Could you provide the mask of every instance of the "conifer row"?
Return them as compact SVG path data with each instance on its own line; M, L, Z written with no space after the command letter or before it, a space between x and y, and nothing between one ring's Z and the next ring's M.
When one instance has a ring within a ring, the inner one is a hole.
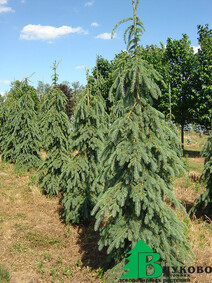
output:
M75 106L74 117L72 123L66 114L67 98L57 85L58 78L56 61L53 67L53 85L44 99L39 112L36 108L33 98L33 90L25 79L15 90L16 94L6 108L0 102L0 151L3 160L15 163L18 167L37 168L39 172L38 179L40 186L47 195L58 195L61 191L64 210L63 215L67 223L88 223L95 218L95 229L100 231L99 248L107 247L108 255L108 261L114 266L110 272L108 278L120 277L126 253L130 251L139 240L143 240L152 249L160 254L164 265L170 265L178 266L190 260L190 246L185 237L185 225L180 221L176 212L171 206L186 213L179 201L174 197L172 180L185 170L181 157L181 152L176 133L172 126L165 121L164 115L153 107L153 103L162 95L158 85L163 80L152 66L142 59L139 43L144 27L137 13L139 1L132 0L133 16L117 23L113 30L112 35L119 25L128 21L133 23L125 29L124 37L128 52L122 53L114 69L111 77L113 82L109 92L110 100L110 118L106 113L106 104L103 98L101 87L106 84L96 69L96 77L91 81L87 70L87 88L82 93ZM210 136L203 152L206 156L203 176L207 181L207 190L198 200L195 208L196 212L203 208L208 214L211 206L212 172L212 139ZM46 157L42 160L41 156L44 151Z
M40 152L41 145L40 134L38 126L37 115L35 110L35 106L34 102L32 98L32 88L28 84L27 78L25 79L19 87L15 87L15 95L8 104L6 110L2 104L1 109L1 121L2 127L1 132L0 145L2 153L2 159L13 163L20 168L24 166L28 169L33 168L38 168L41 160L39 150Z

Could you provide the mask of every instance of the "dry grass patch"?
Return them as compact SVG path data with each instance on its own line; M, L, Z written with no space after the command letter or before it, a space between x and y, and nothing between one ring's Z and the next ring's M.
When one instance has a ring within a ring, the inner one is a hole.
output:
M93 227L65 225L60 217L61 208L59 198L48 198L42 194L40 190L36 185L36 172L27 173L23 171L14 173L13 166L0 161L0 252L0 264L4 265L4 270L8 270L11 276L11 283L54 282L63 282L67 283L84 282L101 282L102 274L103 270L100 266L104 258L104 253L99 253L97 246L98 236L93 231ZM188 209L193 205L195 200L205 189L204 184L199 183L192 178L192 174L196 176L200 176L204 165L204 158L201 158L195 153L200 151L204 140L194 136L193 141L197 138L197 142L185 147L187 151L195 154L184 159L187 164L187 169L189 173L189 178L181 177L175 180L174 187L174 192L176 196ZM192 265L206 267L212 265L211 254L211 223L204 222L200 219L186 221L188 228L187 238L191 245L196 257ZM205 283L212 282L211 274L195 274L191 276L192 282Z
M13 166L0 163L0 172L5 174L0 174L0 195L1 199L0 206L0 264L4 265L11 275L11 283L48 282L100 282L98 268L101 262L100 255L96 247L95 254L95 259L97 262L96 269L91 265L86 265L84 260L85 256L89 258L89 252L81 245L82 229L89 230L88 227L80 228L63 224L59 216L61 208L58 198L47 199L36 186L30 173L24 174L14 175ZM96 238L92 236L92 246L97 247L96 242Z
M190 132L192 133L184 134L185 145L185 149L188 150L197 150L201 151L201 150L205 143L208 137L209 136L204 134L204 135L200 137L200 135L195 132ZM192 139L191 140L191 144L186 144L187 137L188 138Z
M211 242L212 234L212 225L211 221L208 223L199 219L201 220L196 220L190 221L188 237L189 242L191 243L193 252L194 252L196 257L193 263L192 264L193 267L201 266L204 268L208 266L212 266L212 240ZM191 275L192 282L201 283L211 283L212 281L212 273L208 274L204 272L205 273L199 274L196 273Z
M187 238L192 247L192 251L194 252L195 256L194 262L192 264L193 267L202 266L203 267L212 266L212 243L211 239L212 233L212 224L210 220L204 221L201 219L192 219L186 222L188 229ZM191 175L187 177L181 177L175 180L174 185L174 191L175 195L182 203L185 207L188 212L194 204L196 199L205 191L205 187L204 183L200 183L197 179L197 181L192 180ZM196 273L190 275L191 282L200 283L208 283L212 282L212 275L205 273L200 274ZM201 158L189 158L189 162L191 165L198 164L202 164L205 160ZM197 174L201 175L200 170Z

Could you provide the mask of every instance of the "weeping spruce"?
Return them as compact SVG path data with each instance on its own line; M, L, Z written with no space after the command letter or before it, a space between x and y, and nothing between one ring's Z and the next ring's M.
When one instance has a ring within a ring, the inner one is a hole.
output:
M114 82L110 91L110 95L113 100L113 112L116 118L109 129L108 141L101 156L103 171L101 178L105 183L104 187L92 212L96 219L95 228L100 230L99 250L106 246L109 255L108 260L114 264L114 268L108 272L108 280L112 282L126 272L122 270L126 253L130 251L139 240L143 240L151 248L160 254L162 259L162 265L175 266L188 262L190 247L184 235L185 227L171 207L171 205L180 210L184 208L175 197L173 191L172 180L183 171L183 163L176 149L179 144L176 135L165 121L164 116L152 106L152 101L160 96L160 90L156 83L160 78L157 72L145 61L141 59L138 43L144 29L141 21L136 14L138 3L133 0L134 17L121 21L121 23L131 19L134 23L127 28L125 34L128 44L128 54L120 59L120 63L113 74ZM170 140L176 145L171 145Z
M203 216L205 215L211 219L212 219L212 132L211 134L203 148L202 154L205 156L205 164L201 179L206 181L206 191L202 194L199 197L196 201L196 205L192 208L191 212L196 214L197 217Z
M11 102L5 114L4 131L4 141L1 143L3 148L2 159L11 162L15 163L16 166L20 168L24 167L28 169L34 168L38 168L41 160L39 152L40 150L40 134L38 126L37 114L32 96L34 91L32 87L28 85L27 79L25 79L20 86L15 89L15 92L18 92L17 96L19 99L14 98Z
M40 168L38 177L40 185L45 193L51 196L58 194L60 189L60 178L63 166L64 166L66 158L69 153L70 141L70 124L69 119L65 112L66 106L66 97L62 91L57 87L57 83L58 77L56 72L57 66L55 61L53 68L54 73L53 76L53 86L50 92L47 97L46 103L45 112L40 123L40 127L42 128L42 137L45 151L47 155Z
M15 139L13 134L15 126L14 122L15 116L16 118L17 106L17 100L15 99L11 101L11 102L7 107L7 108L2 105L1 120L2 127L1 130L1 146L2 160L15 163L15 153L14 155L16 144L16 139Z
M100 82L98 77L93 87L90 87L88 71L87 72L87 89L83 94L75 107L74 116L74 121L72 126L71 141L71 155L68 159L62 173L61 178L63 191L64 191L62 203L64 206L64 217L66 222L77 223L88 223L91 219L91 211L96 203L96 200L102 188L101 184L97 181L101 170L99 159L99 154L103 147L106 128L105 102L102 97L99 86Z
M0 95L0 152L1 154L3 149L2 145L3 147L4 135L4 128L6 120L4 119L6 118L5 115L5 109L3 99Z

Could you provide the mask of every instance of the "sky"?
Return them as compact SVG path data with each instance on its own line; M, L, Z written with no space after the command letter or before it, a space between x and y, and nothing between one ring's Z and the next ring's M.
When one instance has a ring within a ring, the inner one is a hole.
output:
M59 82L67 81L71 83L78 81L82 84L86 84L86 74L85 67L91 71L95 64L97 54L111 61L115 55L126 48L123 39L123 33L128 23L121 25L116 31L115 37L111 39L111 32L115 24L120 20L132 16L132 0L0 0L0 93L2 94L10 89L10 84L15 80L21 80L30 76L30 84L37 87L38 81L51 84L52 66L54 61L61 61L58 67ZM210 29L212 25L212 0L140 0L137 13L143 22L146 30L140 41L143 46L154 44L159 46L161 42L166 45L167 38L180 39L183 33L188 34L192 46L198 47L197 25L209 24Z

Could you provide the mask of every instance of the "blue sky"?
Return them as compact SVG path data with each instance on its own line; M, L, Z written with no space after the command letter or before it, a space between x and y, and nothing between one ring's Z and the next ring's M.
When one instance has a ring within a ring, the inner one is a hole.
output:
M113 59L114 55L125 49L125 45L123 41L123 32L127 24L120 26L117 30L116 37L111 40L110 35L112 29L117 22L122 19L132 15L131 0L0 0L0 93L9 90L11 81L20 80L35 73L30 79L32 84L36 87L39 80L51 84L52 66L54 60L62 60L58 68L59 82L66 81L73 82L78 80L82 84L86 84L86 78L84 66L91 70L95 66L96 55L100 55L109 60ZM183 33L187 33L191 42L192 46L198 47L197 34L197 24L204 25L208 23L211 29L212 22L212 0L140 0L140 4L138 8L138 15L142 20L146 29L142 39L142 46L153 44L159 45L160 41L166 44L167 38L180 39Z

